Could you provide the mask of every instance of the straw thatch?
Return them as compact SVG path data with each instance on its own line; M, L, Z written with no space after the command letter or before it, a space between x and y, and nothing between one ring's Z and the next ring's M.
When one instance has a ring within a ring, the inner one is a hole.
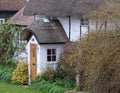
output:
M68 38L65 32L64 31L64 30L58 20L55 20L50 22L45 23L42 21L37 21L35 22L31 25L26 28L22 34L21 37L22 40L26 40L29 41L29 40L33 34L34 36L35 34L36 39L37 37L38 43L43 44L51 44L62 43L66 43L68 40Z
M102 0L30 0L25 9L24 12L25 15L36 15L34 14L44 15L48 17L63 17L72 16L81 17L87 13L96 9L99 5Z

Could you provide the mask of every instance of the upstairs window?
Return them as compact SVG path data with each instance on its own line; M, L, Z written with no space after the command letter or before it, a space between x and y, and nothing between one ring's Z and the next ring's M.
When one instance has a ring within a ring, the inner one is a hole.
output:
M85 18L82 18L81 21L81 25L89 25L89 20Z
M4 24L5 23L5 19L4 18L0 18L0 25Z
M49 62L56 61L56 49L47 49L47 61Z
M89 34L89 29L90 31L89 24L89 20L85 18L83 18L81 19L80 32L80 39L86 35Z

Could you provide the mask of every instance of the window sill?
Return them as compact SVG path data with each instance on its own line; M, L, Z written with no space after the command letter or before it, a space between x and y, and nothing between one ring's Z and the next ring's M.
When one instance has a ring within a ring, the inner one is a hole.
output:
M47 62L47 64L58 64L58 62Z

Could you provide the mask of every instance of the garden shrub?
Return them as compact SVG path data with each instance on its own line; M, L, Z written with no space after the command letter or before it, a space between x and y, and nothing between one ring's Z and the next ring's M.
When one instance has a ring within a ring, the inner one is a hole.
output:
M37 76L37 78L46 80L53 81L55 78L55 73L48 65L46 69L42 69L44 70Z
M83 89L83 87L91 92L91 91L95 93L119 93L120 91L120 69L119 71L120 63L120 31L101 31L101 30L99 31L91 32L89 35L83 38L78 42L77 42L71 46L67 46L64 51L60 59L60 62L58 66L57 73L57 77L58 77L64 80L71 81L75 82L75 78L76 74L80 74L80 89L84 90Z
M86 88L93 93L120 93L120 30L116 31L99 31L91 32L89 35L89 37L85 38L79 42L80 49L82 50L82 60L84 63L84 78L85 82L84 83Z
M27 84L28 84L28 64L27 63L23 61L24 62L20 62L17 67L13 72L12 82L13 81L15 83L20 84L24 84L22 85Z
M79 73L79 69L76 69L76 67L77 67L80 60L79 59L78 51L76 50L75 45L74 43L69 43L71 42L67 43L63 52L61 56L60 61L58 64L57 72L56 75L57 77L66 81L75 82L75 78L77 73Z

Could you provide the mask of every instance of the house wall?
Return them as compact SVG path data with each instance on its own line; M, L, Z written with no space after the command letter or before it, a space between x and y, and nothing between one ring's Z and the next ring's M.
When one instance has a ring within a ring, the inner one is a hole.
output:
M47 66L51 67L54 71L56 70L58 62L59 62L59 59L61 54L64 49L64 44L43 44L41 45L40 46L40 52L39 56L40 58L39 62L38 73L42 72L46 67ZM47 49L56 49L56 61L52 62L47 62Z
M28 55L28 62L29 76L30 78L30 44L36 44L37 46L37 74L41 73L46 67L46 66L50 66L53 70L56 70L58 62L59 62L60 55L62 52L64 48L64 44L40 44L42 45L38 44L38 43L35 37L36 36L32 36L28 43L26 47ZM56 49L56 55L57 59L56 57L57 61L53 62L49 63L51 62L47 62L47 49ZM29 77L29 81L30 83L30 79ZM33 40L34 38L34 42Z
M70 30L71 28L70 33L71 33L70 36L70 41L73 41L74 42L78 40L86 34L88 34L88 25L81 25L81 20L77 18L72 17L71 19L70 17L71 25ZM69 18L59 18L59 20L61 23L68 37L69 37Z

